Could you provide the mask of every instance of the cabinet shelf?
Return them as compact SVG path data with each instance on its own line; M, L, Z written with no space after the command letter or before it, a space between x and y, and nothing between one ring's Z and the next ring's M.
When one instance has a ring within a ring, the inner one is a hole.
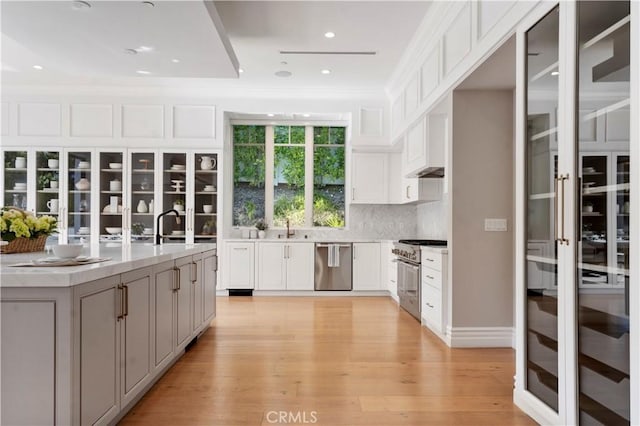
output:
M21 172L25 173L27 172L27 168L6 168L3 170L11 172Z
M216 213L195 213L195 216L215 216L218 214Z
M198 191L194 193L197 195L215 195L219 194L217 192L209 191Z
M164 194L169 194L180 195L184 195L187 193L184 191L164 191Z
M539 365L528 359L527 365L528 369L532 370L536 375L541 383L546 387L552 391L557 394L558 390L558 379L553 373L548 371Z
M89 190L69 190L68 192L71 194L89 194L92 192Z
M612 25L608 27L587 41L583 44L582 49L586 49L592 46L601 41L626 25L630 23L630 15L628 15L623 18Z
M76 172L91 173L91 169L89 168L84 169L76 168L71 168L67 170L70 172Z
M580 326L587 328L607 336L618 339L629 333L629 319L605 312L584 306L579 307L578 315Z
M12 193L21 194L25 194L28 192L25 190L15 190L11 189L9 190L5 190L6 193Z
M629 379L629 374L619 370L601 361L587 355L583 353L579 353L578 358L579 365L583 366L600 375L614 382L619 383L626 378Z
M72 215L85 215L87 216L92 214L89 212L70 212L67 214Z
M143 194L150 195L154 194L154 191L150 190L151 191L132 191L132 194Z
M195 173L198 174L216 174L217 172L217 170L196 170Z
M99 170L102 172L111 173L117 173L122 174L123 170L124 169L117 169L105 168L107 169L103 169Z
M45 172L57 172L61 169L57 168L51 168L45 167L43 168L39 168L35 169L38 171Z
M132 216L152 216L155 214L151 213L145 213L131 212Z
M624 425L629 424L629 419L626 419L618 414L581 392L579 396L579 403L582 411L597 420L606 425Z
M120 195L124 192L122 191L118 191L102 190L104 191L99 191L103 194L120 194Z
M38 215L42 215L57 216L58 214L58 212L43 211L39 211L35 213Z
M137 174L153 174L155 170L153 169L134 169L133 168L132 173Z
M56 194L58 194L58 189L45 189L41 190L37 190L37 193Z

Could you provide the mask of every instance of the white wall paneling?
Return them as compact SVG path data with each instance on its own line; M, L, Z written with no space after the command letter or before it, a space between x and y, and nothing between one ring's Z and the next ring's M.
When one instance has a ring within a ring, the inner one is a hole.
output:
M443 71L445 75L449 74L453 69L469 52L471 48L471 8L468 3L458 14L445 33L443 41L444 51Z
M147 138L160 138L164 137L164 105L122 105L122 137Z
M477 2L477 38L482 39L502 18L513 6L516 2L512 1L481 0Z
M9 104L5 102L2 102L0 106L0 123L1 127L0 134L4 136L9 134Z
M401 95L393 102L391 111L392 129L392 134L394 135L401 129L404 118L405 117L404 112L404 100L402 95Z
M199 105L195 106L181 105L177 105L173 107L173 136L176 138L215 138L215 124L216 110L214 105Z
M56 103L21 103L18 107L18 136L61 136L61 105Z
M420 74L421 78L421 100L424 101L434 90L438 85L440 81L439 68L439 54L440 50L438 45L431 51L422 65Z
M383 107L360 107L360 135L363 136L382 137L383 133Z
M104 104L72 104L70 112L70 136L75 137L113 137L113 109L112 105Z
M417 109L420 97L419 92L419 75L415 74L409 81L405 89L404 97L405 101L405 116L408 117Z

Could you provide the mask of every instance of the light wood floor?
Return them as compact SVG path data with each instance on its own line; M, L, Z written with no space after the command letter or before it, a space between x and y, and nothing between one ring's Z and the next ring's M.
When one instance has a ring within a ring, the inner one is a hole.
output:
M191 350L185 354L131 411L121 422L125 425L266 425L278 424L357 425L525 425L536 424L512 403L514 352L510 349L450 349L387 297L234 297L218 299L218 312L212 326ZM286 414L288 423L279 422L280 410Z

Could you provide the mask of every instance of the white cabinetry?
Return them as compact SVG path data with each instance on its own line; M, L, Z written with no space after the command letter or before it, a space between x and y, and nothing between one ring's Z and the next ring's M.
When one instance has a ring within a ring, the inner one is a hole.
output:
M231 289L254 289L254 280L255 244L252 242L227 242L225 245L225 254L223 260L223 267L222 276L224 288Z
M353 243L353 263L352 267L353 275L353 290L381 290L381 269L380 271L381 260L380 243Z
M351 203L376 204L383 204L388 202L389 187L388 172L389 169L387 153L353 153L352 158Z
M426 326L442 338L445 333L447 322L448 299L447 292L447 254L429 250L424 248L421 252L421 289L422 295L421 308L422 324Z
M449 137L449 121L451 105L451 96L447 97L426 114L409 128L406 135L405 156L405 162L403 168L404 176L413 177L425 172L444 168L446 164L446 153Z
M382 265L381 272L381 287L388 290L390 295L394 300L398 301L397 288L397 266L396 257L392 252L393 246L393 242L383 242L380 244Z
M314 243L294 243L260 242L258 246L258 268L257 289L262 290L314 290L314 279L313 275L314 267Z
M435 178L407 178L403 176L403 152L395 152L390 154L390 195L389 202L392 204L415 204L432 201L436 201L442 199L443 185L443 180ZM401 148L403 147L403 142L400 142Z

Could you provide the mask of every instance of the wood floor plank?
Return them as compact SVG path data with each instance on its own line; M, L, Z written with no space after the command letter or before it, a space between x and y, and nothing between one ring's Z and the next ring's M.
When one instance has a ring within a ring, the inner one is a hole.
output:
M378 425L529 425L536 424L512 403L514 352L510 349L450 349L388 298L374 297L233 297L218 299L218 312L212 326L129 413L120 423L126 425L279 425L278 416L287 415L287 424L310 424L335 426Z

